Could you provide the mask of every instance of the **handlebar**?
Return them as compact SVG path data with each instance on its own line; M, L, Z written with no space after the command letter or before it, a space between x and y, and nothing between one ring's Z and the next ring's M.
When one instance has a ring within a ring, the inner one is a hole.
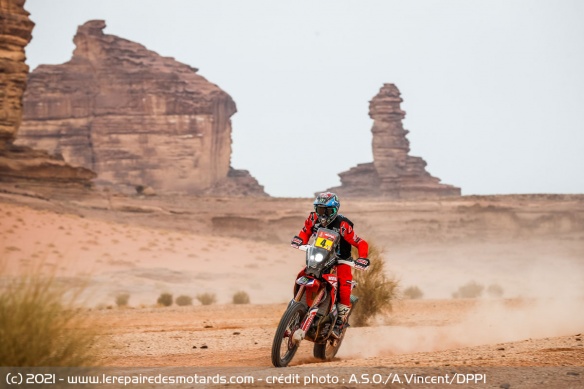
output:
M365 258L360 258L356 260L351 258L350 260L344 260L344 263L348 265L357 270L365 270L369 267L370 263L369 259ZM299 250L306 252L311 245L301 245L296 248Z

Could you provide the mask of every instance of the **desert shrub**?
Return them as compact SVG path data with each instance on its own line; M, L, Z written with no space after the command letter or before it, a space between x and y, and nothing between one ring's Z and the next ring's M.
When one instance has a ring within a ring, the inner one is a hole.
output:
M196 296L197 300L203 305L210 305L215 303L216 301L216 295L211 293L204 293Z
M188 306L192 305L193 301L192 297L185 295L181 295L176 298L175 303L179 306Z
M244 291L238 291L240 292L236 292L233 296L233 304L248 304L250 303L250 299L249 294Z
M351 324L355 326L364 326L368 325L371 319L379 314L391 312L392 306L392 301L396 296L396 291L399 283L394 279L386 274L385 267L385 263L382 257L382 251L374 245L370 243L369 250L369 258L371 263L369 267L366 271L354 270L354 281L358 283L357 287L354 290L352 294L360 298L351 315ZM352 255L356 258L357 254L355 250Z
M481 296L484 289L484 286L474 281L471 281L466 284L460 287L457 291L453 293L453 298L477 298Z
M503 296L504 292L503 288L500 285L496 284L491 284L487 289L487 293L490 297L495 298L500 298Z
M130 294L126 293L121 293L117 295L115 299L116 305L119 307L124 307L128 305Z
M92 328L83 312L75 307L75 301L82 291L83 286L70 287L60 283L52 276L41 276L39 271L33 274L16 277L9 277L0 272L0 336L1 341L0 354L0 366L24 366L28 367L43 366L91 366L97 363L98 335L89 328Z
M410 299L420 299L423 297L423 293L421 289L419 287L415 286L409 286L411 287L406 288L403 292L404 297Z
M160 305L167 307L172 305L173 303L173 295L169 293L160 293L162 294L158 297L157 302Z

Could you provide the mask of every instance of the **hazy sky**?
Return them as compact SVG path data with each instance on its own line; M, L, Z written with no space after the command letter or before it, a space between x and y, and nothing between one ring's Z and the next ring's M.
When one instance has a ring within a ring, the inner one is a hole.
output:
M74 48L72 40L78 26L93 18L106 20L105 33L135 41L160 54L198 68L201 75L231 94L239 110L233 117L233 167L250 171L272 196L307 196L340 183L338 175L359 163L372 162L369 102L384 83L396 83L402 94L412 155L426 159L428 171L446 183L461 187L464 194L553 193L584 193L584 2L580 0L468 0L450 1L244 0L27 0L25 6L36 25L31 43L27 48L27 61L33 70L38 64L56 64L68 61Z

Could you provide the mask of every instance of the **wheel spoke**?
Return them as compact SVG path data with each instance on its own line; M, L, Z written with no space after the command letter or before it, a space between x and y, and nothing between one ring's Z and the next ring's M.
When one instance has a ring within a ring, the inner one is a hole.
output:
M294 332L300 327L300 323L305 314L305 310L303 306L299 304L294 304L285 312L276 331L272 348L272 363L277 367L283 367L287 365L293 357L298 348L299 343L293 341Z

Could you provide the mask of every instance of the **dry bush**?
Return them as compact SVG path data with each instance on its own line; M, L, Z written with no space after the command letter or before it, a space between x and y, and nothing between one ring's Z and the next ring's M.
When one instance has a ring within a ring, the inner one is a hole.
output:
M408 299L421 299L424 295L422 291L419 287L415 286L411 286L407 288L403 291L403 293L404 297Z
M116 305L119 307L124 307L128 306L130 295L129 293L121 293L117 295L115 299Z
M391 311L392 307L392 301L396 296L398 281L386 274L385 267L385 263L382 257L382 251L374 245L370 243L369 248L369 259L371 263L368 269L364 271L354 270L354 281L358 283L352 294L360 298L351 315L350 323L355 326L367 326L372 318L379 314L387 313ZM354 249L353 256L358 257L356 249Z
M487 289L487 294L492 298L501 298L504 294L504 290L500 285L496 284L491 284Z
M193 300L192 297L185 295L181 295L176 298L175 303L179 306L189 306L193 304Z
M210 305L215 303L216 301L216 295L211 293L204 293L196 296L197 300L203 305Z
M457 291L452 294L453 298L477 298L481 296L484 289L484 286L474 281L471 281L466 284L460 287Z
M244 291L237 291L233 296L233 304L248 304L250 303L250 299L249 294Z
M172 305L173 303L173 295L169 293L160 293L162 294L158 297L157 302L160 305L167 307Z
M52 276L45 276L39 271L35 270L27 275L12 277L5 276L0 267L0 337L1 341L0 354L0 366L37 367L41 366L62 367L91 366L97 364L98 342L98 335L89 328L92 328L83 312L75 307L75 301L85 286L79 285L73 287L60 283Z

